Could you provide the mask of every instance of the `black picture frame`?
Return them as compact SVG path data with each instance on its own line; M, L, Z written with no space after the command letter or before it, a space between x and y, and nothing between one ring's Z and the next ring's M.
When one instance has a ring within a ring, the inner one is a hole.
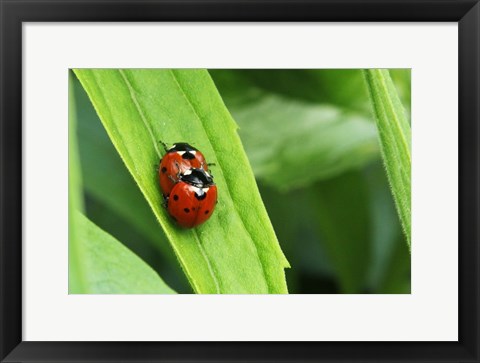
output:
M45 362L49 361L82 362L120 361L127 362L170 362L243 361L268 362L333 361L410 361L479 362L479 294L480 290L479 269L479 168L480 32L480 3L472 0L382 0L342 0L332 1L310 0L262 0L258 1L240 0L123 0L117 1L93 0L0 0L1 24L0 113L1 160L1 192L0 244L1 248L0 295L0 358L2 362ZM42 342L22 341L22 22L34 22L221 21L291 21L418 22L458 22L459 31L459 229L459 342Z

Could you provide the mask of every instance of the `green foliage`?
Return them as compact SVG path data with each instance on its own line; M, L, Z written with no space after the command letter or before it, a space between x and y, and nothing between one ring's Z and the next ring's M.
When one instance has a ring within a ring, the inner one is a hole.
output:
M274 232L264 208L249 165L236 131L236 125L231 118L206 70L172 70L75 70L77 75L90 98L109 136L166 234L194 290L199 293L287 293L283 268L289 266L279 247ZM162 200L154 165L159 163L162 153L158 140L169 143L184 141L192 143L203 151L209 161L217 164L213 171L219 190L219 202L216 210L208 223L192 230L182 230L174 225L162 207Z
M374 112L381 144L382 155L392 191L404 232L407 238L407 242L410 248L411 232L411 131L406 114L395 87L387 70L375 69L365 70L365 76Z
M270 227L270 219L283 251L293 268L285 270L289 293L410 293L410 255L382 160L376 121L372 115L368 88L361 70L209 70L215 84L204 70L78 71L83 87L74 76L75 101L70 108L70 122L77 123L79 155L75 153L76 141L70 144L70 187L70 208L84 210L83 224L94 228L92 234L78 229L81 223L70 226L70 285L88 290L90 283L88 275L71 273L95 260L91 256L107 258L118 253L102 249L99 255L98 243L84 243L86 234L92 241L104 236L115 246L123 245L142 260L146 275L158 278L157 273L178 292L216 293L218 284L221 293L286 292L284 268L287 264ZM159 139L169 144L180 141L190 142L203 151L208 161L218 164L211 168L221 191L217 217L194 231L180 230L172 224L162 207L156 169L163 150L158 143ZM378 102L384 107L394 94L398 94L397 101L407 112L404 119L409 120L410 100L410 70L389 70L393 82L385 89L377 89ZM229 111L239 126L239 134L258 183L262 199L268 213L267 219ZM253 239L259 225L264 227L263 238ZM136 293L139 287L125 286L125 293ZM120 275L111 277L113 287L118 278L125 279ZM72 141L77 136L70 127ZM107 269L101 269L96 275L101 276Z
M304 90L303 94L286 96L287 91L280 88L278 92L271 91L277 81L282 87L285 83L272 76L271 83L267 81L268 72L260 73L253 71L253 75L246 71L215 70L211 73L230 111L240 126L240 135L257 178L280 189L288 189L306 186L317 180L328 179L351 169L359 169L379 156L379 151L375 126L364 114L358 111L347 111L338 104L320 103L312 103L307 97L306 91L310 90L312 94L315 83L304 88L296 82L303 82L304 78L296 79L286 71L281 71L280 76L288 80L288 85L294 90ZM360 72L354 74L362 81ZM346 101L337 97L331 97L336 100ZM256 79L262 73L261 82ZM315 82L321 77L315 77Z
M82 293L97 294L170 294L174 293L149 266L117 240L94 224L81 214L77 212L73 217L76 228L76 239L84 247L84 257L81 268L86 288Z

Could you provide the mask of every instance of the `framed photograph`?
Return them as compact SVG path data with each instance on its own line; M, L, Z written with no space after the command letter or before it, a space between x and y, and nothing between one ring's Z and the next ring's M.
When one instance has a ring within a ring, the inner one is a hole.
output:
M259 1L23 1L1 0L1 181L0 362L199 361L414 361L479 362L479 192L480 6L478 1Z

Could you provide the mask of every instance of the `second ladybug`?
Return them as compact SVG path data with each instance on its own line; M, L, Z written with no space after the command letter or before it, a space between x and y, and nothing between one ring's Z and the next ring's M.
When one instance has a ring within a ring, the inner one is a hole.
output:
M201 152L187 143L180 142L173 144L173 146L167 149L165 145L166 154L164 156L161 160L158 170L161 189L164 197L168 197L172 189L179 179L179 176L192 168L205 169L203 170L208 171L208 167L205 158Z
M182 227L187 228L191 228L199 225L205 222L212 214L217 202L217 188L212 177L208 172L201 168L194 168L181 173L178 181L171 190L170 195L167 199L167 209L172 218Z

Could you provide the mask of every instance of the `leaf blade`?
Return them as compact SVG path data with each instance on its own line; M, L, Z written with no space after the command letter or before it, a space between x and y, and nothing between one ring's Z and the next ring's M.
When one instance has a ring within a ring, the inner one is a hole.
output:
M398 214L410 249L411 244L411 130L405 112L389 74L388 70L376 69L367 69L364 73L370 97L380 139L381 151L388 178L397 209Z
M246 158L235 130L236 125L229 115L207 72L203 70L121 70L74 70L89 96L116 149L144 195L157 219L163 228L194 290L200 293L287 293L283 269L288 265L279 247L259 195ZM218 165L215 175L220 194L216 211L207 224L193 230L181 230L174 226L161 206L162 198L152 165L158 163L161 156L157 140L163 140L169 143L187 141L200 148L207 158ZM248 230L243 219L250 213L236 208L240 202L245 209L249 206L253 209L249 222L256 217L253 226ZM241 186L234 177L238 174L233 165L243 172ZM253 201L245 196L245 184L249 189L248 194L253 196ZM267 240L262 241L262 231ZM233 163L228 156L234 155Z

